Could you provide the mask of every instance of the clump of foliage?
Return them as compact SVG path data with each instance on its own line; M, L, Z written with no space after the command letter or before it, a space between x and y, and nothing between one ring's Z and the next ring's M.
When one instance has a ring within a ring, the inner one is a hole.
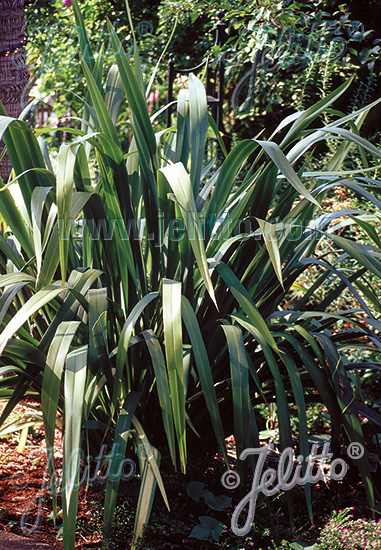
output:
M334 548L338 550L373 550L381 546L381 520L368 520L360 519L354 520L351 507L334 513L321 532L318 540L313 548L316 550L330 550Z
M366 78L364 73L372 73L378 62L381 41L359 21L354 19L344 4L340 5L337 10L320 3L284 2L272 4L264 2L250 10L229 10L230 29L234 29L238 36L231 36L222 49L215 47L215 53L223 57L231 83L229 118L229 129L242 133L246 126L251 133L252 119L257 121L256 132L263 129L267 132L276 126L279 112L286 114L293 108L300 109L306 108L326 95L346 78L359 71L359 83Z
M140 482L132 543L135 548L149 518L157 486L166 505L170 507L160 471L160 447L164 444L174 468L185 473L190 454L213 441L228 465L224 438L234 432L238 457L245 448L260 447L256 404L276 404L281 449L293 446L289 407L297 405L300 455L309 456L306 396L312 394L325 405L331 418L333 451L338 457L342 438L365 445L358 412L377 423L380 415L355 392L349 371L362 367L361 350L371 345L376 359L381 352L379 326L359 294L361 276L366 272L381 277L380 242L373 225L364 218L366 211L324 212L321 206L332 185L346 185L366 202L377 204L378 180L340 170L351 147L359 148L364 167L380 161L381 150L360 136L361 126L371 106L346 115L336 112L333 121L324 125L320 118L349 87L348 81L307 109L286 117L268 140L243 139L228 153L209 114L204 84L192 74L177 100L175 122L169 130L158 131L145 103L155 75L146 85L135 41L133 58L126 53L111 22L107 28L115 63L105 72L103 52L94 54L78 4L73 0L86 88L80 129L64 128L72 138L60 146L55 166L44 138L51 128L32 130L24 121L8 118L2 109L0 119L0 136L6 144L14 169L10 182L1 182L0 289L0 375L10 375L0 380L0 393L9 400L0 420L2 424L19 401L32 391L41 396L55 516L62 505L64 550L74 549L78 494L79 467L85 451L94 454L104 442L108 447L109 475L106 486L104 513L104 546L108 543L121 477L121 464L129 449L139 463ZM303 153L332 136L338 140L337 149L318 175L303 170ZM53 449L57 417L64 417L64 449L62 502L56 497ZM283 302L300 275L316 262L322 269L321 277L287 310ZM338 234L334 222L341 215L349 216L368 233L373 245L366 246ZM347 288L358 301L358 308L332 313L328 305ZM374 490L366 454L357 461L370 504L374 505ZM339 278L312 310L306 307L311 295L334 273ZM128 142L119 138L116 122L121 105L129 112ZM330 243L335 260L313 255L322 239ZM205 164L205 147L210 138L218 144L220 155ZM308 513L312 517L310 486L304 487ZM350 362L353 348L359 351L359 363ZM376 360L366 362L366 370L377 370ZM249 468L240 461L239 468L242 480ZM354 267L350 276L345 272L348 258Z

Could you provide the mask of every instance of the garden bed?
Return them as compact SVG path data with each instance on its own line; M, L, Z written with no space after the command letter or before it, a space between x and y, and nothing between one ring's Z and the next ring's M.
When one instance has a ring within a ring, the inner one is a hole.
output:
M150 521L140 548L146 550L156 548L180 549L187 548L191 550L219 548L258 550L277 548L296 541L313 542L318 538L322 528L334 511L352 507L354 518L372 519L372 515L366 503L366 495L356 468L350 463L345 479L338 482L320 481L312 486L312 499L314 515L314 524L310 525L307 514L303 487L298 486L293 489L294 525L290 525L287 499L284 492L268 498L259 493L254 526L246 536L238 537L231 531L231 514L244 494L237 489L229 492L221 483L221 476L227 470L220 455L211 453L205 455L196 463L190 463L186 476L174 473L170 458L164 455L161 464L162 475L171 508L168 512L161 497L157 491ZM47 478L46 454L42 424L35 424L29 434L23 451L18 453L19 433L0 438L1 467L0 472L0 529L9 532L27 535L31 539L62 548L62 541L53 525L51 499L42 485ZM101 548L103 506L104 494L99 483L97 487L81 487L80 491L76 541L76 548L97 550ZM136 502L139 488L139 480L135 478L121 483L121 493L118 499L110 540L110 550L125 550L130 547L133 528ZM197 503L190 482L202 483L214 495L233 499L229 505L218 511L209 506L202 497ZM217 521L220 527L215 531L217 540L213 540L213 530L206 540L195 539L192 534L205 516ZM58 473L62 462L62 436L57 430L55 460ZM227 438L227 449L232 468L236 465L234 437ZM280 456L275 453L269 453L265 467L275 467ZM16 406L15 414L24 414L31 410L28 405L38 406L38 402ZM366 430L368 445L373 448L371 429ZM375 486L381 486L380 471L375 474Z

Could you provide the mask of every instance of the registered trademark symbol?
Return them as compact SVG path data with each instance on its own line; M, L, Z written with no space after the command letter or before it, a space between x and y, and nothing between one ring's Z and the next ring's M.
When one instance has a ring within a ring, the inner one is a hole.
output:
M136 28L137 33L141 36L143 37L147 35L148 34L152 34L153 32L153 26L151 22L147 21L141 21L143 22L139 22Z
M347 451L348 457L354 460L361 458L364 454L364 448L361 443L355 442L351 442L348 446Z

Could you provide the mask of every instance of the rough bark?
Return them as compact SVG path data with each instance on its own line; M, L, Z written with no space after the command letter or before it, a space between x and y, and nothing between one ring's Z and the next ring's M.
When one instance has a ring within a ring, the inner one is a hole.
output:
M28 75L26 65L25 42L25 33L26 23L24 13L24 0L0 0L0 99L3 104L8 115L12 117L18 117L27 102L28 84ZM11 164L7 156L0 161L0 176L4 179L8 178L11 170ZM0 142L0 156L4 145Z

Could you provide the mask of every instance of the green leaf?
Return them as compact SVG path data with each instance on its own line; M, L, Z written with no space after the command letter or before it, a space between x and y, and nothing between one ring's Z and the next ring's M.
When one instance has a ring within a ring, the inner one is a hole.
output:
M59 295L62 291L62 285L53 284L39 291L27 301L6 326L0 336L0 355L4 350L8 341L22 326L31 316L48 303Z
M110 115L112 122L116 125L117 118L123 95L123 88L117 65L112 65L108 74L106 83L105 104L106 108Z
M200 482L196 481L192 481L186 486L186 491L189 497L193 499L196 503L199 503L201 498L204 496L205 492L205 483Z
M12 304L15 297L20 290L26 286L27 282L22 282L18 284L14 284L5 290L2 294L0 300L0 324L1 324L8 311L9 308Z
M137 543L143 535L144 527L148 522L152 508L156 489L156 477L148 458L145 462L142 474L141 483L136 511L133 537L132 550L137 550L138 548ZM159 452L156 448L152 448L153 455L152 456L158 467L160 464L160 460L161 456Z
M208 506L214 510L218 511L222 511L227 509L231 505L232 499L231 497L226 497L228 496L222 495L215 496L209 491L205 494L204 498L205 502Z
M42 237L41 233L42 227L42 216L44 204L48 195L52 188L50 187L36 187L33 192L31 202L31 211L32 221L33 237L35 256L36 256L37 270L36 282L38 283L42 265Z
M181 89L179 92L177 104L177 122L176 143L175 162L181 162L186 167L188 163L190 148L190 133L189 110L189 90Z
M64 415L65 421L63 470L62 498L63 520L64 550L74 550L78 500L79 480L81 428L87 369L87 357L88 351L87 346L82 346L73 350L67 355L65 375L64 393L65 401Z
M261 333L253 323L248 321L241 313L231 314L231 318L236 321L256 339L261 344L265 359L275 383L276 397L281 445L282 449L292 446L292 442L290 424L289 413L287 401L287 395L277 361L274 356L273 351Z
M76 22L78 35L82 58L89 66L91 70L94 68L95 62L92 51L90 43L87 36L85 25L81 11L79 8L77 0L72 1L73 6L74 14Z
M60 324L49 348L46 361L41 392L41 402L43 414L49 471L51 482L51 490L53 498L53 510L55 518L57 515L57 503L56 482L54 468L54 438L61 381L63 370L66 363L68 353L80 324L78 321L64 322Z
M123 157L119 144L119 140L114 125L105 105L103 99L93 75L85 62L82 62L82 68L85 76L92 102L98 118L101 131L109 138L110 142L104 141L102 142L105 147L105 151L109 153L111 157L116 159L119 163Z
M299 194L304 196L308 200L320 208L319 204L303 185L302 183L284 154L280 148L276 143L264 141L257 141L270 157L280 172L284 175L287 180L296 190Z
M174 435L174 422L171 403L171 397L167 371L163 354L158 340L152 330L145 330L142 334L145 340L148 350L150 354L155 375L158 395L162 414L163 422L171 456L174 467L176 464L176 455Z
M168 501L159 469L161 455L157 449L152 447L139 421L134 416L133 423L136 431L135 438L137 443L140 468L142 476L135 519L132 550L137 550L136 544L141 536L143 535L144 525L148 523L149 518L152 507L157 484L159 486L164 502L168 510L170 510Z
M299 435L299 446L301 454L305 459L302 464L302 473L305 475L307 468L306 460L309 455L309 444L308 435L307 416L303 388L300 375L297 368L296 364L288 354L285 353L281 355L283 363L285 364L287 370L298 411L299 425L298 423ZM307 509L310 521L313 523L313 518L310 483L308 482L304 484L305 497L306 496Z
M63 284L66 279L67 261L69 250L69 241L67 237L72 223L71 214L72 200L74 177L74 168L76 157L71 145L62 144L59 151L58 156L57 191L56 190L57 198L58 215L59 225L59 249L61 272Z
M105 534L103 544L107 543L115 508L122 470L122 464L125 456L127 445L129 432L131 427L133 417L140 398L140 393L134 392L130 392L127 396L119 415L115 429L113 445L110 461L109 473L107 482L104 506L104 512Z
M46 172L44 160L37 140L28 124L23 121L4 116L0 116L0 140L3 139L8 151L16 177L27 172L29 172L20 179L20 189L22 194L29 218L31 214L30 206L32 193L34 188L44 184L44 178L42 178L36 169L41 169L45 174ZM6 191L3 192L6 196Z
M208 125L207 102L204 86L200 80L191 73L189 76L189 111L190 129L191 151L191 180L194 198L199 194L201 172L205 153L206 138Z
M292 126L283 140L280 147L284 148L295 140L299 138L302 132L315 120L335 101L346 91L353 81L353 77L341 85L335 90L304 111L301 112L299 116L294 122Z
M381 276L381 262L377 258L375 254L368 250L366 246L340 236L330 233L329 238L334 241L335 244L341 248L346 252L352 257L356 259L360 264L371 271L375 275L380 278Z
M186 466L186 441L185 418L185 400L183 362L183 349L182 330L181 307L181 284L167 279L163 279L163 309L164 341L172 408L175 428L179 449L182 471L185 472Z
M264 238L265 244L267 249L276 274L279 281L282 286L283 286L281 263L278 239L277 241L276 229L274 225L258 218L256 219L260 227L261 232Z
M266 323L258 310L254 304L250 296L245 288L230 268L221 261L216 267L216 269L237 301L244 312L249 318L256 333L260 335L260 340L264 339L276 352L279 352L277 345Z
M206 217L207 220L211 220L215 217L218 218L223 212L224 207L234 185L236 181L238 171L251 154L258 148L258 143L253 140L243 140L235 146L233 150L231 151L222 165L215 186L216 192L213 193L207 210Z
M13 198L9 190L5 188L3 181L0 179L0 214L10 228L20 244L29 257L33 257L34 253L32 241L24 220L20 212L16 206Z
M204 398L214 430L221 452L226 464L228 464L223 426L219 409L211 368L199 325L195 314L188 300L182 295L182 317L192 345L192 352L194 356Z
M238 326L222 325L222 328L225 334L228 345L232 386L233 411L234 423L234 434L236 439L237 457L239 457L244 450L252 447L251 442L250 433L248 429L250 425L250 415L251 403L249 395L249 368L243 343L242 332ZM239 469L243 480L243 465L240 461L237 466Z
M119 339L116 361L115 381L114 386L112 399L110 404L112 413L113 415L119 401L122 388L122 376L123 368L128 362L127 354L130 341L134 327L138 319L148 304L158 297L159 293L150 293L140 300L130 313L125 323ZM130 384L131 386L131 382L128 378L127 383L127 390L131 391ZM127 369L127 374L129 377L129 372Z
M104 372L109 368L107 356L107 319L106 321L108 305L106 288L90 289L88 293L89 311L89 368L95 376L102 364Z
M145 145L149 152L150 157L153 159L156 152L156 142L150 120L144 95L142 93L140 87L129 63L127 56L124 52L116 33L109 21L108 26L110 35L112 48L114 49L116 59L119 69L120 76L127 98L129 106L133 114L135 124L139 129Z
M171 187L174 194L186 227L188 237L194 253L198 267L207 290L217 308L213 287L208 270L207 260L194 198L190 178L184 167L180 162L166 167L160 170Z

